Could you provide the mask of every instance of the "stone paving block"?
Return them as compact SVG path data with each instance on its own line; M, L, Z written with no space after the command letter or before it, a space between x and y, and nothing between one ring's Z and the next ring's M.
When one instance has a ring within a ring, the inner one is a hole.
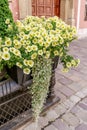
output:
M71 113L66 113L66 114L62 116L62 119L66 122L67 122L68 125L77 126L80 122L80 121L76 116Z
M70 111L71 113L75 114L80 111L80 107L77 105L73 107Z
M74 106L75 104L75 102L73 102L69 99L68 99L64 102L63 103L64 105L68 107L68 109Z
M48 125L49 119L48 119L44 116L45 117L40 117L38 121L38 126L39 124L40 128L42 128L47 125Z
M59 89L57 88L62 88L64 86L62 84L57 81L56 82L56 83L54 87L57 91Z
M76 130L87 130L87 124L81 124L74 129Z
M85 104L87 104L87 97L82 100Z
M59 105L54 108L54 109L57 114L58 118L61 114L65 113L66 109L67 108L61 105Z
M58 130L71 130L65 122L61 119L57 119L53 124Z
M83 78L77 77L74 75L73 75L69 77L72 81L77 82L81 80Z
M51 125L45 128L43 129L46 130L59 130L53 125Z
M71 84L67 86L76 92L87 86L86 83L87 85L87 83L83 82L85 81L82 81L78 82L74 82Z
M60 98L60 102L61 102L65 100L66 100L67 97L62 93L60 91L56 90L55 91L55 95L59 97Z
M65 86L61 87L63 88L58 88L58 90L64 94L64 95L68 97L74 94L75 92L71 89Z
M50 119L49 120L49 122L52 121L54 121L58 116L55 110L49 110L47 113L46 118Z
M85 93L84 95L81 91L79 93L78 91L75 95L81 98L84 98L85 97Z
M87 111L81 110L80 111L76 113L77 117L83 121L87 123Z
M82 89L82 93L86 96L87 96L87 88L83 88L85 89ZM86 87L87 87L87 86L86 85Z
M38 126L37 125L39 124L35 123L31 123L31 124L27 126L22 130L40 130L42 129Z
M71 79L64 77L62 77L62 78L58 80L61 84L66 85L68 85L72 83L73 81Z
M87 105L83 103L79 103L78 105L83 109L87 111Z
M82 99L77 96L74 95L70 97L70 100L75 103L79 102L79 101Z

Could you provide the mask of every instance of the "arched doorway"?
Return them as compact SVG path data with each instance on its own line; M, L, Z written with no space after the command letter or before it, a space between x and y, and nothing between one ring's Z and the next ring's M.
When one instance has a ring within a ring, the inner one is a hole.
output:
M35 16L47 16L45 17L55 16L55 15L59 17L60 15L60 0L32 0L32 15Z

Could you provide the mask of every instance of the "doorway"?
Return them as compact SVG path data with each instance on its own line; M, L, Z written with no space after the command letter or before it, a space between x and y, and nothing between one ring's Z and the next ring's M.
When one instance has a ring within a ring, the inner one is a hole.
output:
M40 16L38 17L43 16L49 17L54 16L58 16L59 18L60 14L60 0L32 0L32 15L35 16Z

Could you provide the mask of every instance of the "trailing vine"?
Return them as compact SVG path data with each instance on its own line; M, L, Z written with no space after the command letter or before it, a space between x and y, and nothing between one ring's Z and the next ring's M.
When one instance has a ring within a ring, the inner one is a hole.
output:
M49 88L51 75L52 66L51 68L52 62L52 60L51 59L47 59L40 57L36 60L36 61L34 66L32 70L33 79L33 83L31 87L32 99L32 106L33 116L36 122L38 120L40 112L41 112L44 102L47 96L48 90L49 92Z

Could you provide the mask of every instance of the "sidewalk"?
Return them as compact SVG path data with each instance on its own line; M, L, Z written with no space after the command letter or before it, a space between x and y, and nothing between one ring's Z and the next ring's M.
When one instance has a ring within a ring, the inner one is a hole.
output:
M78 41L74 41L71 46L70 51L71 49L70 53L71 53L76 57L80 59L81 61L80 65L76 68L71 70L69 73L63 73L59 70L61 70L61 66L59 65L56 71L56 77L55 94L61 99L59 103L44 114L44 116L40 117L39 122L38 130L87 130L87 38L83 38L85 39L79 39ZM33 123L28 123L20 130L35 130L35 124Z

